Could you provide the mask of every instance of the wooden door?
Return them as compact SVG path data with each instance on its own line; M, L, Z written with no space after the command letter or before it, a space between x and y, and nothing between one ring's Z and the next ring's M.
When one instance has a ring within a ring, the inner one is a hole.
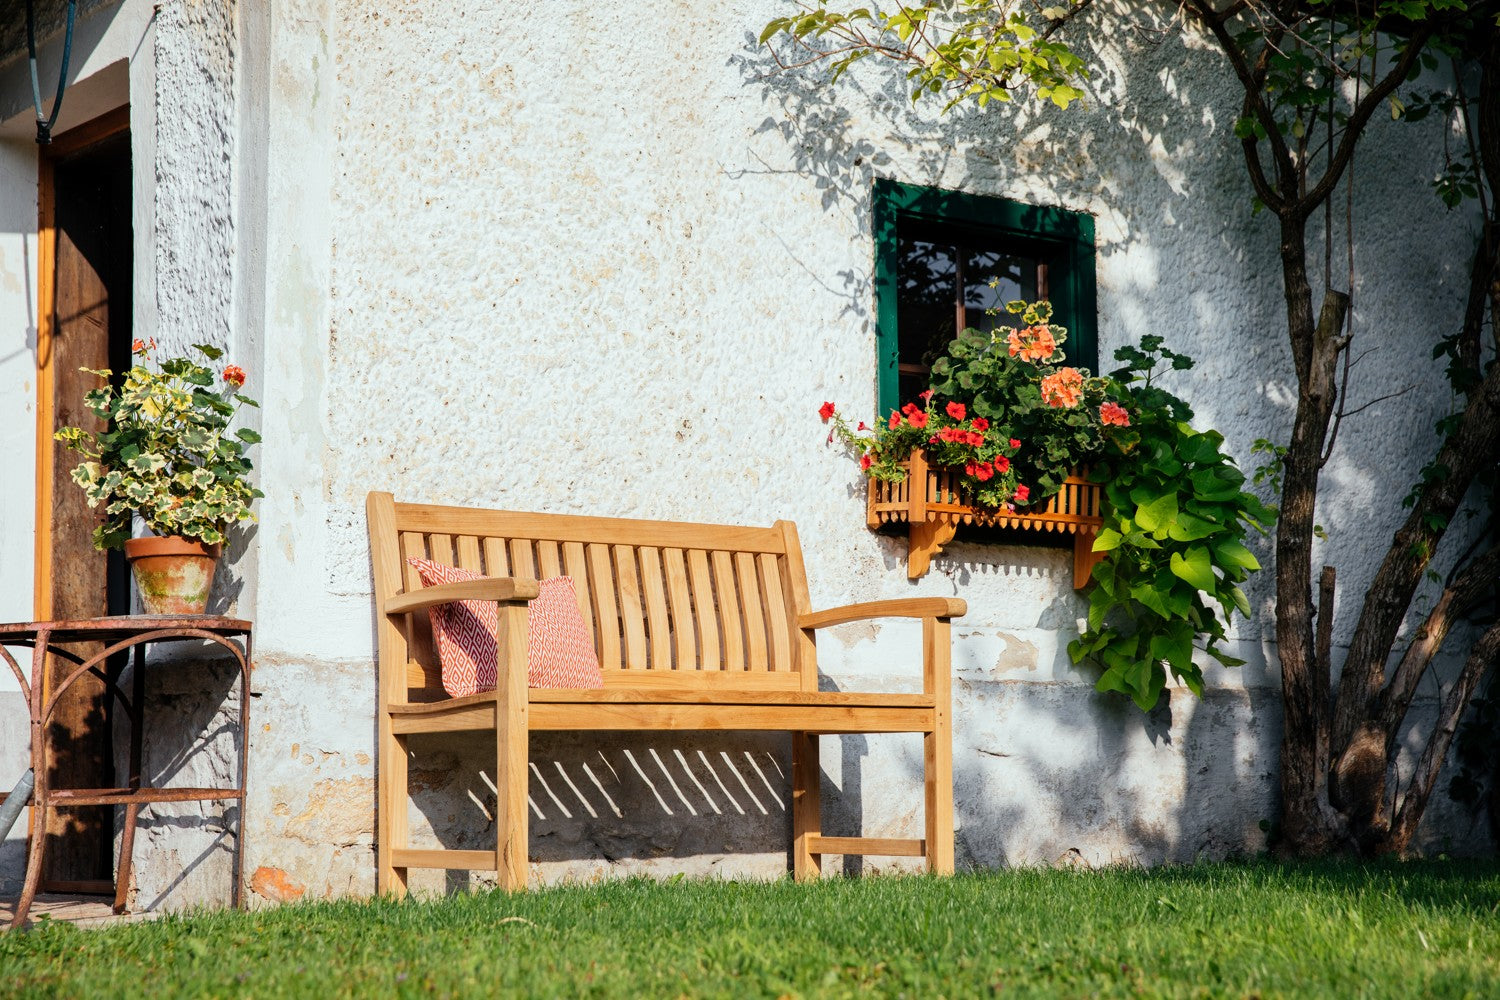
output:
M128 115L124 109L59 136L52 145L39 148L42 328L39 343L38 550L36 612L38 619L79 619L128 612L128 594L120 556L95 550L91 535L101 519L69 476L80 457L50 439L53 431L66 425L101 430L103 424L84 407L83 395L103 382L82 368L122 370L130 366L132 257L131 172ZM51 722L49 779L55 787L106 787L115 785L111 717L116 707L105 696L103 683L88 676L68 690ZM49 820L44 887L56 891L109 891L114 824L112 807L82 807L57 811ZM65 659L53 658L44 686L50 689L73 669ZM78 647L73 652L91 656L98 648Z

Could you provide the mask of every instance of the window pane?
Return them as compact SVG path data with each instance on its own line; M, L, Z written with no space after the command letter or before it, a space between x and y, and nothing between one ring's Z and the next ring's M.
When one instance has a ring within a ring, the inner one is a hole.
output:
M899 240L897 315L901 402L909 401L926 388L927 372L934 360L942 355L956 334L958 250L954 245L904 237Z
M1005 303L1019 298L1029 302L1038 299L1038 272L1044 266L1035 258L990 251L964 248L963 253L963 278L965 290L966 325L982 331L1003 327L1015 327L1017 318L1003 311ZM999 310L996 316L986 314L989 309Z

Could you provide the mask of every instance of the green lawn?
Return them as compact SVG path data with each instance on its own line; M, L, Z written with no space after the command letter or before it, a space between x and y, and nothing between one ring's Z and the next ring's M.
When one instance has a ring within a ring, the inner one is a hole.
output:
M89 931L58 925L0 938L0 996L310 996L459 995L643 997L907 996L1430 997L1500 997L1500 862L1435 861L1406 864L1235 864L1094 872L1023 870L930 878L827 879L819 884L631 881L551 889L510 897L497 893L421 902L327 903L291 906L249 914L217 912Z

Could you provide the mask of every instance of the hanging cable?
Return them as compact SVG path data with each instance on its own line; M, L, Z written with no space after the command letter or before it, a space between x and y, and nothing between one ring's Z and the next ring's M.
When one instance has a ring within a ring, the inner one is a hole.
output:
M63 50L57 88L50 115L44 114L38 74L38 67L35 36L35 21L34 0L27 0L27 38L30 74L36 118L38 144L46 145L51 143L51 131L57 120L65 93L77 4L76 0L68 0Z

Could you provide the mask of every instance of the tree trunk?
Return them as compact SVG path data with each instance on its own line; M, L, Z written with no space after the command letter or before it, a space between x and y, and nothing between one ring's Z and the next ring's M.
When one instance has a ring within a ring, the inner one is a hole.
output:
M1335 376L1348 296L1327 290L1318 324L1312 324L1310 287L1307 282L1305 228L1302 219L1283 217L1281 244L1289 335L1299 380L1299 397L1292 438L1285 457L1282 502L1276 538L1277 639L1283 686L1282 819L1283 849L1298 854L1323 854L1334 848L1342 838L1341 824L1328 806L1327 774L1328 666L1317 657L1313 625L1311 548L1321 456L1336 398Z

